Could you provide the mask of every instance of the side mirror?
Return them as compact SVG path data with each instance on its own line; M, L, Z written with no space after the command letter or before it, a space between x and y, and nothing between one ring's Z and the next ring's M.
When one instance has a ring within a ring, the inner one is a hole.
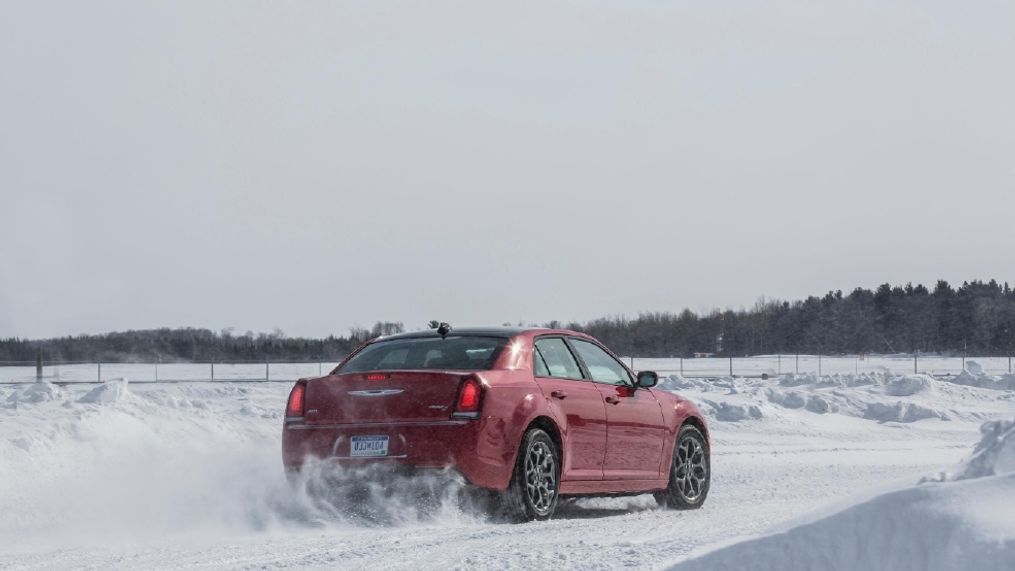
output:
M636 387L641 388L650 388L655 386L658 382L658 374L653 371L639 371L637 377Z

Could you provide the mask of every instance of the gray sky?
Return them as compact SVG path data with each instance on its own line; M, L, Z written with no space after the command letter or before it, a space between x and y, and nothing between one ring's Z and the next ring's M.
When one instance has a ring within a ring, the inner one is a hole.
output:
M163 326L197 326L320 335L383 319L419 326L432 317L467 324L580 319L641 311L750 306L761 296L789 299L877 283L1015 277L1015 9L1010 2L501 2L21 2L5 0L0 15L0 336L44 336Z

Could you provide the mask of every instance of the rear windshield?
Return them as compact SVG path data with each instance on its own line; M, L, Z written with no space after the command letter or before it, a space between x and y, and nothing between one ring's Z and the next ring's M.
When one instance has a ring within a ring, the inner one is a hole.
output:
M449 336L445 338L408 338L379 341L367 346L339 368L335 372L343 373L379 370L485 370L490 369L504 346L508 342L507 338L470 336Z

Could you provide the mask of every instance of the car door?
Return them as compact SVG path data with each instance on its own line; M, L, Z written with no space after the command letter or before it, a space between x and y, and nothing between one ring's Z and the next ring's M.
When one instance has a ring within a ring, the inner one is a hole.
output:
M557 408L566 419L562 428L563 455L562 480L602 480L606 450L606 407L602 396L595 384L584 377L580 365L562 337L541 337L534 340L533 365L534 378L544 396Z
M651 391L647 389L635 389L633 376L620 362L597 344L583 339L571 338L567 341L573 348L585 369L604 399L607 419L607 435L606 456L604 464L604 480L659 480L665 434L664 429L664 420L659 403Z

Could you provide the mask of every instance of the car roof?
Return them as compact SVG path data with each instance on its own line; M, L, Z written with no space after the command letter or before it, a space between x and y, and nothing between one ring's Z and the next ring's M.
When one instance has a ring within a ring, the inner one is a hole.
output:
M578 333L566 330L550 329L539 327L516 327L507 326L503 327L471 327L453 328L449 334L453 336L471 335L476 336L499 337L510 338L520 334L534 332L545 333L578 334ZM439 333L433 329L400 333L379 338L384 340L406 338L425 338L438 337Z

